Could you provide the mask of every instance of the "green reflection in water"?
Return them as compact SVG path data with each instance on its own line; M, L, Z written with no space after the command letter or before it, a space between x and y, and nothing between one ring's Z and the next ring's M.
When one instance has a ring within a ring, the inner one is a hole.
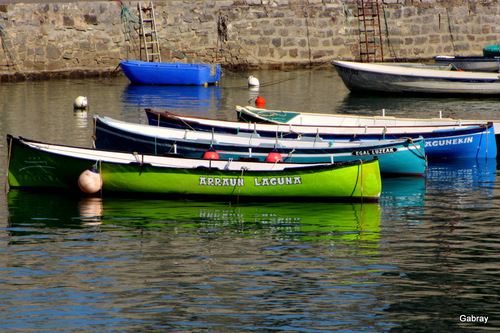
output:
M40 193L17 190L11 190L8 195L9 211L9 221L12 234L35 233L42 233L51 228L81 228L91 225L99 226L101 231L115 230L117 226L128 229L154 230L164 233L213 234L236 234L251 235L268 234L290 240L314 242L363 242L363 246L376 247L379 236L381 210L378 204L327 203L265 202L231 205L221 202L124 198L73 197L51 193ZM130 233L128 237L141 237L136 233Z

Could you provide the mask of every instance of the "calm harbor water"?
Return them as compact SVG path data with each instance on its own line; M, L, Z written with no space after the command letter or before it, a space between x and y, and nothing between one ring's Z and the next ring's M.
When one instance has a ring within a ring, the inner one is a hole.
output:
M500 185L496 160L431 165L426 178L384 179L382 197L377 204L279 203L256 202L230 206L225 202L213 202L110 197L94 198L13 190L0 192L0 327L1 331L62 332L206 331L369 332L467 332L497 330L500 326L500 243L499 239ZM0 132L56 143L91 147L92 116L96 114L128 121L146 123L144 107L206 117L236 120L235 105L246 105L259 94L266 99L268 108L327 113L380 114L423 117L438 116L462 118L497 119L500 99L427 98L358 96L349 93L333 68L313 71L268 71L240 74L226 73L218 87L144 87L130 85L125 78L6 83L0 85ZM72 104L78 95L88 96L90 106L86 111L74 111ZM246 77L251 74L259 78L262 85L258 92L249 90ZM0 169L6 174L8 152L4 141L1 145Z

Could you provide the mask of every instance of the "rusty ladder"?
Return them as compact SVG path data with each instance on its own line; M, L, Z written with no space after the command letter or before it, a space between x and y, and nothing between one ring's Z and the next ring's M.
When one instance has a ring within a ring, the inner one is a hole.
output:
M158 40L157 30L154 9L153 2L149 2L149 4L144 6L142 3L138 3L138 8L140 20L140 55L141 61L143 58L143 53L145 56L145 60L149 62L161 62L160 48Z
M383 48L382 34L379 11L380 11L378 0L358 0L358 17L360 33L360 56L362 62L369 62L384 61Z

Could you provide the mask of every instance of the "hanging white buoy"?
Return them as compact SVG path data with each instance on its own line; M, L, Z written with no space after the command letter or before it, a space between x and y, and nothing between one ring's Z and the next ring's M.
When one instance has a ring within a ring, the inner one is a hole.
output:
M87 97L81 96L79 96L75 99L74 104L74 108L77 109L85 109L88 105L88 101Z
M100 173L94 168L84 171L79 177L78 182L78 186L83 192L88 194L92 194L96 193L101 190L103 183Z
M255 77L251 76L249 76L248 81L248 85L251 86L259 86L260 84L259 80Z

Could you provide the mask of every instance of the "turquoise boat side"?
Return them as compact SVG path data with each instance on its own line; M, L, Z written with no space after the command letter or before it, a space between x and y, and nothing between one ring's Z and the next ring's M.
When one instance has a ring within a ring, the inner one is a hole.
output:
M355 153L347 154L340 154L333 157L327 154L310 154L292 153L288 158L286 154L281 154L287 162L296 163L319 163L346 162L356 160L369 160L375 156L379 159L381 173L383 177L403 177L410 176L415 177L420 177L425 174L427 167L427 162L425 153L424 140L419 140L415 142L402 142L387 148L375 149L358 149ZM222 149L217 151L220 158L226 160L233 159L237 159L242 156L258 158L259 160L264 161L268 154L264 154L242 150L238 152L228 151Z

